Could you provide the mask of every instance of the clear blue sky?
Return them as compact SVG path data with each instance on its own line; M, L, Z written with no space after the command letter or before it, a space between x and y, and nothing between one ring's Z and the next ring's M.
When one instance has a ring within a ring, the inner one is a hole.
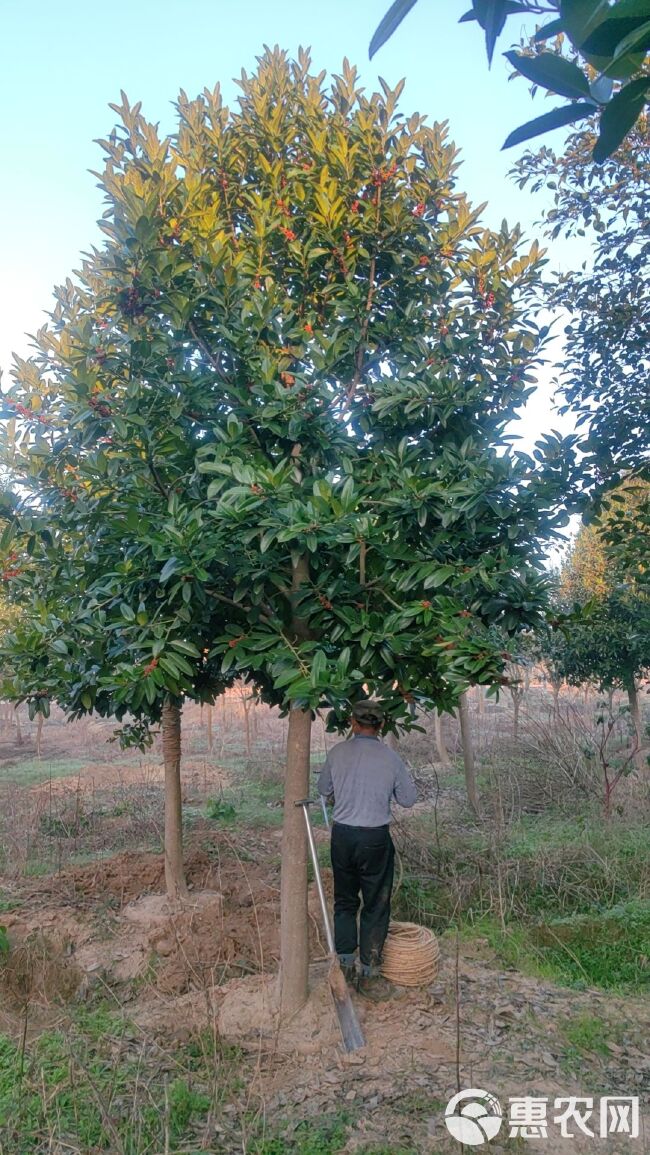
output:
M12 351L27 353L26 332L35 332L50 305L52 288L74 270L80 252L101 238L95 222L102 211L100 194L88 170L100 167L100 150L93 140L109 133L115 118L108 106L124 88L131 101L142 100L144 114L168 132L174 129L173 101L182 86L191 96L221 80L227 99L235 99L237 90L232 80L243 67L251 71L264 44L278 44L292 52L300 45L311 47L315 67L337 72L344 55L358 65L368 89L376 87L379 73L392 85L404 76L408 80L401 101L402 111L426 113L432 120L449 119L452 137L463 151L460 182L475 202L489 201L484 218L491 225L520 220L531 239L544 202L519 191L506 175L517 152L499 152L507 131L551 106L538 95L533 104L525 81L507 82L508 68L500 53L518 36L522 26L512 21L488 73L481 30L474 24L456 24L468 0L421 0L373 62L368 62L367 43L390 0L273 0L113 0L105 5L82 0L15 0L5 5L1 20L5 49L0 80L2 116L1 140L4 178L0 185L0 218L3 224L0 326L0 367L7 372ZM537 434L550 425L548 389L542 388L525 419L525 427ZM562 262L562 253L555 250L554 261ZM551 139L561 145L557 132Z

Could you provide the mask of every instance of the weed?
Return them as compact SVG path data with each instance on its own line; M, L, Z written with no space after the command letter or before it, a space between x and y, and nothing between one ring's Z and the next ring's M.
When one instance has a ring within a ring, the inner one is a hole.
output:
M235 806L231 803L227 802L220 798L213 798L207 800L206 807L206 811L207 817L225 824L231 824L236 820L237 812Z
M291 1124L289 1133L261 1139L253 1142L250 1148L252 1155L336 1155L344 1150L347 1140L347 1130L351 1118L349 1112L339 1112L332 1115L321 1117L316 1124L312 1119L301 1122L297 1127Z
M563 1027L563 1033L567 1041L575 1051L592 1053L606 1058L610 1053L608 1042L610 1035L610 1029L604 1021L588 1014L581 1014L569 1020Z

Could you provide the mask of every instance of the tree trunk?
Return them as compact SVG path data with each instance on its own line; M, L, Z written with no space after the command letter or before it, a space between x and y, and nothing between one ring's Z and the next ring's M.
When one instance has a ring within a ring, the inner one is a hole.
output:
M460 697L458 711L460 726L467 795L470 806L476 816L480 818L480 810L476 780L474 754L470 724L467 696L467 692L463 692Z
M167 699L162 712L162 734L165 782L164 851L166 889L169 897L177 900L186 898L188 893L183 868L181 781L180 775L181 755L181 708Z
M294 803L309 796L311 712L292 708L289 715L284 807L281 885L280 993L281 1016L286 1019L297 1012L307 1000L309 955L307 891L307 837L302 809Z
M553 717L557 720L559 713L559 696L561 688L561 682L551 678L551 683L553 698Z
M22 747L23 743L22 728L21 729L20 717L18 711L18 707L16 707L15 711L16 733L17 745Z
M483 716L485 712L485 700L484 695L483 686L480 684L476 686L476 695L477 699L478 711L479 716Z
M212 753L213 747L213 706L209 702L206 706L207 737L207 744L208 752Z
M40 712L37 717L36 746L36 752L38 757L40 758L42 751L42 738L43 724L44 720L43 716Z
M644 748L644 735L637 687L633 677L626 681L626 688L634 730L636 743L636 749L634 757L634 765L640 775L646 774L648 768L647 757Z
M434 725L435 739L440 763L446 767L450 766L450 757L445 742L442 727L442 714L436 709L434 712Z
M287 756L284 802L281 880L280 963L280 1014L285 1020L301 1009L308 997L309 944L309 927L307 897L308 880L307 871L308 844L302 808L295 805L296 801L309 797L310 780L311 711L295 707L290 708L287 738ZM293 564L292 589L294 595L309 578L309 560L303 555ZM294 608L292 619L292 632L297 642L307 637L306 625Z

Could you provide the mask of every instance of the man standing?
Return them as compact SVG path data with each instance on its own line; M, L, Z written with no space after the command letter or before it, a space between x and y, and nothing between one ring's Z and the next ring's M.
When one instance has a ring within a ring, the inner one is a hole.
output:
M413 806L418 796L413 781L400 757L378 738L385 716L380 702L364 699L352 707L352 738L337 744L330 750L318 780L318 789L323 796L334 796L331 856L334 880L334 928L336 949L346 978L351 981L355 975L357 944L360 958L359 993L375 1001L388 997L392 988L379 974L383 946L388 931L394 866L394 848L389 829L392 799L405 808ZM358 935L357 920L361 894L363 901Z

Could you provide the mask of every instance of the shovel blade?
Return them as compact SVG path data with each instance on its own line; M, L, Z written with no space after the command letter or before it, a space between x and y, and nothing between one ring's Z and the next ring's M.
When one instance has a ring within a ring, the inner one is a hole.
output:
M329 973L329 983L344 1045L346 1052L351 1052L366 1047L366 1041L357 1018L347 985L339 965L338 960L334 960Z

